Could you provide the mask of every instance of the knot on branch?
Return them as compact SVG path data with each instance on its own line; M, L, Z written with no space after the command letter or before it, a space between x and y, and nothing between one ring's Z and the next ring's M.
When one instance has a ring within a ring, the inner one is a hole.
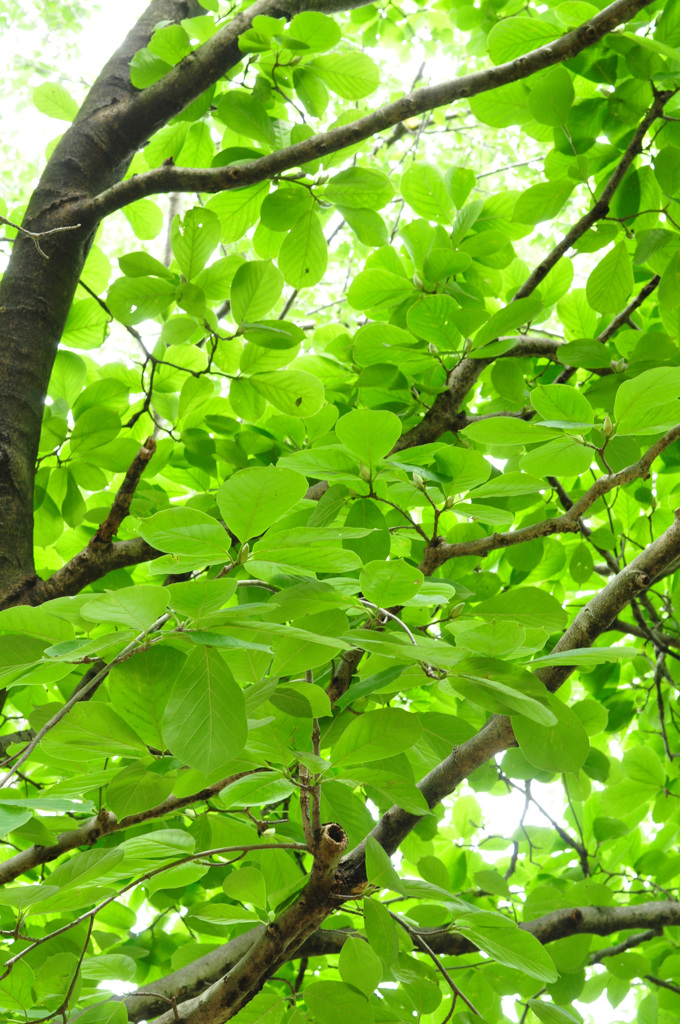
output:
M315 882L328 885L332 880L340 860L348 845L348 837L341 825L336 822L322 824L314 833L314 861L312 871L312 877Z
M638 573L635 577L635 584L641 588L645 588L649 586L652 582L650 577L645 573Z

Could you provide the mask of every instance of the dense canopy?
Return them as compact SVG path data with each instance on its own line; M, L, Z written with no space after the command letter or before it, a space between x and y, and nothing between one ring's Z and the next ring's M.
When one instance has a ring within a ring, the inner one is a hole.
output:
M672 1024L680 1015L680 509L680 1L470 0L365 4L364 0L153 0L91 82L78 74L78 37L92 10L47 0L0 11L0 30L36 44L0 74L18 115L1 142L0 249L0 836L0 1014L4 1020L101 1024L402 1024L574 1024L587 1020ZM36 130L47 147L39 176L21 146Z

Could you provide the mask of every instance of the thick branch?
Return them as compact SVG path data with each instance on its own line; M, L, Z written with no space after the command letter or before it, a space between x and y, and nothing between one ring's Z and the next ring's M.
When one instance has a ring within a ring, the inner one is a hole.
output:
M142 474L156 449L155 440L149 436L134 458L116 495L109 512L86 547L47 580L36 580L21 593L12 595L12 603L37 605L57 597L68 596L79 593L83 588L115 569L126 567L159 557L162 553L140 538L115 543L111 540L129 513L131 503Z
M656 937L662 927L680 925L680 902L660 901L628 906L567 908L555 911L531 921L520 923L519 928L536 936L543 945L575 934L611 935L623 930L644 928L648 930L620 943L621 949L627 949ZM264 926L259 926L174 972L139 989L133 998L126 998L129 1020L136 1021L152 1017L166 1009L166 1005L151 992L167 998L174 996L179 1003L215 980L233 967L260 936ZM289 958L324 956L338 954L348 938L356 933L342 929L331 930L319 929ZM475 952L477 947L460 933L438 929L424 929L421 933L432 950L439 955L456 956ZM599 959L614 952L611 948L593 954Z
M157 1024L216 1024L231 1019L261 988L265 981L275 973L281 965L291 958L302 944L317 928L334 907L332 892L337 865L347 845L347 837L340 825L332 823L322 826L316 840L313 866L306 886L294 903L260 931L250 949L225 977L219 979L205 992L194 999L189 999L178 1008L177 1013L169 1011L158 1018Z
M216 192L256 184L282 172L356 144L403 121L428 111L527 77L539 71L569 59L595 43L619 24L630 20L653 0L616 0L586 23L551 43L509 62L435 86L420 89L348 125L336 128L258 159L223 168L199 169L164 166L115 185L81 208L80 216L99 219L140 198L155 194L180 191ZM162 94L164 79L153 89Z
M247 771L227 777L193 794L179 798L172 795L155 807L123 817L119 822L113 813L104 809L95 817L81 823L78 828L59 834L56 844L49 846L35 845L19 852L0 865L0 885L4 885L34 868L52 861L77 848L92 845L103 836L175 813L185 807L211 799L233 782L252 773Z
M436 568L452 558L470 555L484 556L494 550L508 547L541 537L562 533L571 533L580 531L579 520L594 503L605 494L636 479L646 479L649 475L650 468L656 458L680 437L680 425L676 425L652 446L637 462L615 473L600 477L563 515L512 531L497 533L472 541L449 544L443 543L432 545L426 550L421 567L422 571L429 575ZM464 514L464 504L459 508Z
M680 552L680 515L676 514L674 524L614 578L583 607L555 647L554 653L591 646L594 641L611 623L632 598L643 592ZM456 789L460 782L492 757L515 743L510 718L495 714L474 737L454 749L450 755L417 784L429 806L433 807ZM393 853L420 819L395 805L386 812L371 833L389 854ZM347 887L344 891L350 892L365 880L364 841L356 847L343 859L338 873ZM551 692L557 690L573 671L573 666L564 665L540 670L537 674Z

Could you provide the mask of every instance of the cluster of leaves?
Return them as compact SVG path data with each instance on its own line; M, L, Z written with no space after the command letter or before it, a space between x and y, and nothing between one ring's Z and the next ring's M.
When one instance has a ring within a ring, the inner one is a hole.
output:
M200 192L168 224L164 258L162 204L146 197L123 206L125 251L99 238L87 258L54 362L36 472L34 533L38 573L57 581L48 601L0 610L0 683L5 689L0 827L7 855L1 875L0 926L7 943L0 1006L9 1021L48 1020L76 1009L83 1024L194 1018L181 1005L238 960L267 923L281 920L310 879L314 822L339 822L353 851L369 836L357 891L336 893L336 910L237 1016L243 1024L506 1020L517 997L517 1019L570 1024L604 991L614 1008L633 990L635 1019L651 1024L677 1020L678 812L680 546L674 534L680 458L672 444L680 434L680 3L657 4L564 62L397 125L390 136L320 148L314 159L267 176L267 158L318 134L345 128L400 91L379 44L406 48L419 37L431 59L465 44L460 70L515 60L592 17L600 6L569 0L542 10L512 1L505 4L436 4L432 10L364 7L338 18L307 10L287 20L258 14L239 39L241 61L152 137L130 164L127 181L159 168L207 170L262 161L261 179L242 188ZM219 35L221 4L203 2L207 13L157 28L129 65L133 86L151 91ZM48 81L35 90L43 113L70 121L77 108L62 86ZM509 834L499 836L490 808L519 790L525 810ZM77 576L98 544L114 558L106 576ZM147 984L149 995L106 1001L99 984ZM600 925L575 910L560 933L545 933L552 913L595 907ZM497 716L510 716L513 739L485 748ZM451 785L436 781L456 760L451 748L472 752ZM574 619L599 625L558 645ZM557 795L546 809L531 783L550 785ZM118 539L103 545L99 531L109 521ZM149 434L143 470L132 468ZM115 492L133 499L116 514ZM389 835L396 804L402 832Z

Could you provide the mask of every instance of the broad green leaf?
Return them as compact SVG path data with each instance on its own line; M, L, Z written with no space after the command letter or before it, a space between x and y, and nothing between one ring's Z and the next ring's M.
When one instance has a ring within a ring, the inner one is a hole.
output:
M350 100L362 99L374 92L379 83L379 69L367 54L359 51L349 51L342 53L335 53L320 57L310 62L308 66L314 70L326 83L330 89L343 99Z
M142 522L139 527L140 536L154 547L179 555L202 558L207 562L217 562L229 560L230 539L224 528L212 517L193 508L171 508L159 512Z
M413 284L406 278L386 270L378 269L369 269L359 273L353 280L348 291L348 301L353 308L363 310L371 308L387 307L399 304L413 293Z
M553 25L538 18L516 16L501 20L494 25L488 36L488 45L489 55L493 63L498 65L513 60L529 51L547 44L557 37L561 33Z
M520 971L524 974L543 982L553 982L557 980L558 974L548 953L535 936L518 928L497 926L484 928L476 925L476 915L468 917L457 917L457 924L461 926L466 936L493 959L506 966Z
M388 909L376 899L366 898L363 902L364 924L370 947L388 968L396 960L399 949L399 939L397 926L391 917Z
M558 1006L552 1003L548 1003L538 999L528 999L527 1004L539 1020L544 1024L580 1024L580 1017L576 1016L563 1006Z
M168 593L161 587L138 585L133 587L123 588L96 596L81 608L81 615L86 619L97 622L109 622L133 627L134 629L146 630L165 612L168 602Z
M534 722L544 726L556 725L556 717L546 705L546 695L544 686L530 673L516 666L509 665L495 658L470 657L462 659L449 674L447 680L439 686L447 692L451 689L488 710L501 714L517 713Z
M172 647L158 645L138 652L134 656L114 667L109 675L108 684L112 706L135 730L145 743L162 750L162 720L170 686L183 662L183 655Z
M630 257L625 242L619 242L606 255L589 275L586 287L586 295L592 308L601 313L615 313L623 309L633 288L633 274Z
M366 997L355 988L343 982L333 981L317 981L307 985L304 990L305 1002L319 1024L336 1024L340 1020L351 1020L359 1024L372 1024L374 1019L371 1007Z
M367 879L370 883L380 889L386 888L398 893L402 892L402 885L399 876L392 863L388 854L373 836L367 836L365 851Z
M320 380L311 374L300 370L281 370L254 374L246 379L260 395L282 412L292 417L307 418L318 412L324 402L324 389Z
M451 224L454 213L454 206L453 201L446 188L443 177L437 168L429 164L423 163L413 163L403 174L401 180L401 193L408 204L418 215L430 220Z
M56 82L45 82L33 89L33 101L37 109L42 113L50 117L71 122L78 111L78 105L63 86Z
M515 204L513 212L513 220L523 224L536 224L546 220L553 219L560 212L570 196L574 188L574 182L566 180L556 180L540 183L532 186L522 193Z
M228 527L242 542L257 536L264 532L282 515L297 504L304 496L307 490L307 482L302 475L292 470L275 467L254 467L238 471L222 484L217 493L218 505Z
M73 453L80 453L91 451L104 445L113 440L118 434L121 428L121 422L119 416L111 410L93 408L85 411L76 421L71 437L71 449Z
M92 701L86 703L80 702L73 707L67 717L63 718L42 740L42 744L48 752L52 751L56 756L65 757L69 751L100 757L111 755L127 757L138 757L147 753L146 746L130 725L108 705L100 701Z
M340 207L352 209L367 209L375 211L382 209L394 195L394 189L387 175L378 170L361 167L353 167L342 171L332 177L326 187L325 198Z
M241 265L233 278L231 290L231 312L236 323L241 324L245 321L253 322L261 320L273 307L280 297L283 285L282 274L271 263L262 261L252 261Z
M542 308L541 299L534 297L529 297L512 302L491 317L487 322L476 334L474 340L474 348L478 348L490 341L514 329L531 320Z
M288 284L297 289L314 286L322 279L326 271L328 260L327 244L318 215L313 208L301 217L288 233L281 246L278 258L279 269Z
M356 409L342 417L335 423L335 432L339 440L372 471L383 457L389 453L401 434L401 424L398 418L391 412L367 409Z
M401 559L395 559L387 561L376 560L366 564L360 573L360 584L365 597L380 608L386 608L407 603L414 597L422 585L423 576L420 570Z
M646 422L654 423L653 415L657 408L664 407L680 396L680 369L675 367L648 370L629 380L623 382L617 390L614 406L614 415L618 428L623 432L644 426ZM680 403L677 416L680 420Z
M555 696L551 694L547 696L549 705L557 720L556 725L548 726L531 723L525 718L513 718L513 728L521 750L528 761L536 767L551 772L570 772L576 775L588 755L589 747L588 736L579 719L572 710Z
M207 647L195 649L188 655L171 689L163 716L163 737L172 754L191 766L210 774L225 765L239 754L246 742L247 730L244 699L241 689L234 680L226 662L218 652Z
M529 108L533 116L539 123L552 126L557 126L566 123L568 115L574 100L574 89L569 72L562 66L558 65L547 72L532 89L529 99Z
M338 961L338 966L341 978L347 984L359 989L366 997L370 997L382 979L383 969L379 958L370 946L362 940L354 937L350 937L344 942Z
M532 391L530 397L531 403L542 421L547 421L550 426L554 421L563 422L574 422L575 426L587 429L587 425L593 423L594 415L592 407L582 393L573 386L560 384L540 385Z
M556 435L556 431L537 426L520 419L504 416L480 421L463 428L461 432L472 440L485 445L505 448L537 443L549 440Z
M335 745L332 762L346 766L383 759L402 752L417 743L422 731L416 716L400 708L386 708L366 712L351 721Z
M183 220L175 219L172 226L172 249L182 273L190 282L202 271L219 242L221 231L219 217L212 211L207 209L193 208L187 212Z
M567 615L559 603L551 594L534 587L521 587L503 593L482 602L475 609L475 613L486 619L497 619L516 621L530 627L540 627L552 631L561 630L566 623Z

